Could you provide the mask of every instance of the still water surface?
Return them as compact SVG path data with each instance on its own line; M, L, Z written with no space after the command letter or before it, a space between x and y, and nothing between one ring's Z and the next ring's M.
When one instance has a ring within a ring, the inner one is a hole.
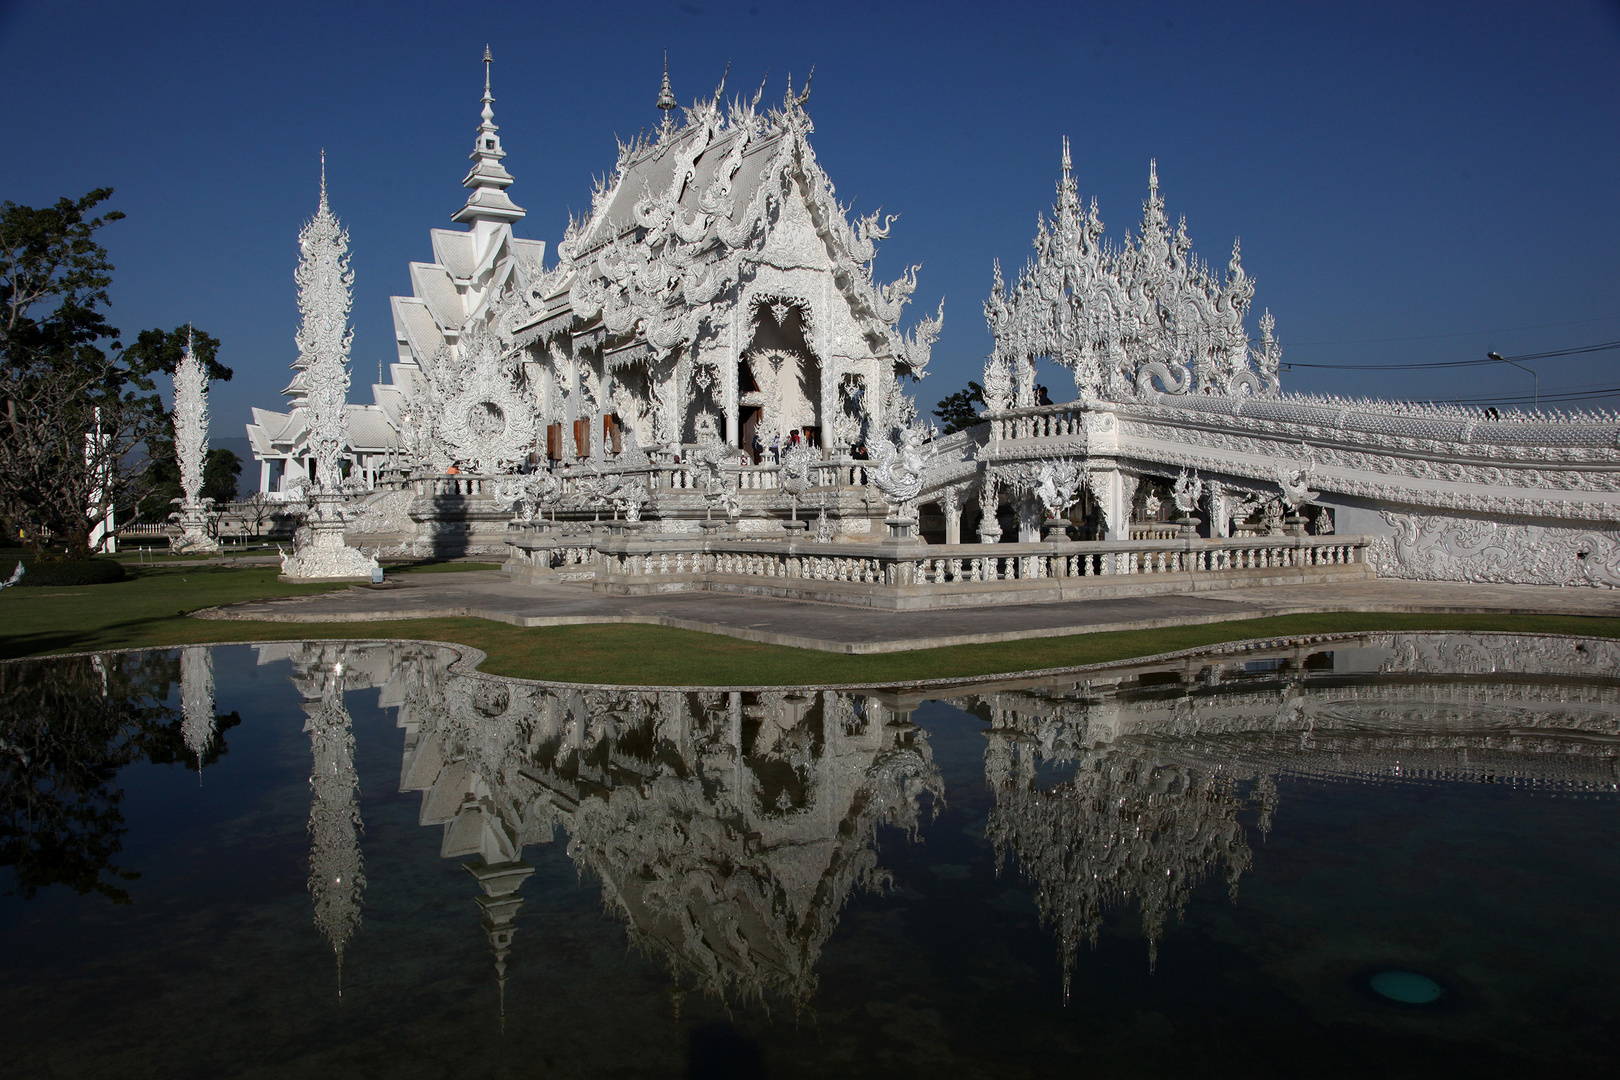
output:
M563 690L451 672L452 652L411 644L284 644L122 654L0 666L0 881L0 1077L1203 1076L1611 1075L1620 1056L1620 956L1613 919L1620 890L1620 654L1612 642L1485 635L1385 635L1117 668L1084 676L907 692Z

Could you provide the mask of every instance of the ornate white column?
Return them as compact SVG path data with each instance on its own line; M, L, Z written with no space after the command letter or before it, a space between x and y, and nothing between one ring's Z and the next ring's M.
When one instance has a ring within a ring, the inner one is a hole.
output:
M190 335L173 379L175 394L173 429L183 495L178 518L182 533L170 541L171 551L177 554L217 554L220 550L219 543L208 535L207 522L208 505L200 497L207 449L208 420L206 371L194 354Z
M1106 524L1106 540L1113 542L1129 539L1130 509L1138 479L1124 475L1116 464L1106 468L1094 469L1091 475L1091 489L1105 518Z
M1227 509L1227 499L1225 485L1218 481L1207 481L1206 486L1206 501L1210 534L1213 539L1230 536L1230 524Z
M311 495L306 528L299 530L300 541L292 555L283 555L282 578L292 580L370 580L378 562L345 544L343 534L342 454L348 442L346 408L350 378L348 366L352 334L347 322L352 303L353 273L349 266L348 235L330 209L327 199L323 152L320 196L317 213L299 232L301 259L295 272L302 322L296 338L300 353L296 365L304 374L309 451L316 464L316 488Z
M998 520L999 500L999 480L993 473L987 471L979 489L979 498L981 517L978 529L979 543L998 543L1002 535Z
M961 544L961 521L963 502L963 489L955 484L942 489L940 499L945 519L945 544Z

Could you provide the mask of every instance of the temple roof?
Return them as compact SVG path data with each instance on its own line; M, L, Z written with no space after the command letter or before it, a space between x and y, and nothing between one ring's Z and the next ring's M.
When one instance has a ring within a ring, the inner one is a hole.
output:
M713 303L738 285L751 265L760 263L830 272L835 288L873 353L893 358L899 371L921 377L943 315L922 318L910 335L899 332L898 321L916 286L915 266L894 282L880 285L870 276L877 243L888 235L889 220L876 213L852 221L807 141L813 126L803 107L809 92L795 93L790 83L780 109L758 111L759 94L721 106L720 92L685 109L683 126L666 125L655 137L622 145L614 175L594 191L590 216L572 223L558 249L560 262L543 287L525 299L531 315L554 322L558 300L566 293L576 329L598 320L611 337L642 337L662 354L691 343Z

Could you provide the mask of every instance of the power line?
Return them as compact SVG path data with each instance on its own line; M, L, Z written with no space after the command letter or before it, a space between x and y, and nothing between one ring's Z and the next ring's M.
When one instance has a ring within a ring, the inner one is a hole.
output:
M1620 340L1592 345L1534 353L1499 357L1489 356L1481 359L1443 362L1392 364L1338 364L1283 361L1281 365L1284 369L1301 368L1376 371L1438 369L1484 366L1513 361L1551 358L1561 356L1585 354L1620 349Z
M1503 328L1442 334L1333 341L1288 342L1289 347L1367 344L1375 344L1406 341L1434 340L1539 329L1586 324L1620 319L1620 314L1571 321Z
M1616 341L1587 346L1529 354L1519 354L1509 357L1502 357L1503 360L1528 360L1606 351L1620 348L1620 341Z
M1601 390L1542 393L1537 400L1530 395L1514 395L1446 398L1437 400L1461 404L1521 404L1535 401L1539 404L1551 402L1572 402L1584 400L1592 400L1620 396L1620 385Z

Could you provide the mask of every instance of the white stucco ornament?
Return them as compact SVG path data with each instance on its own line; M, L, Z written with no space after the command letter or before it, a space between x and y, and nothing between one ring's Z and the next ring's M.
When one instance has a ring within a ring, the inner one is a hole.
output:
M521 362L503 351L493 334L473 330L458 343L454 377L444 369L434 372L435 388L444 403L439 425L449 455L463 466L483 475L496 475L518 465L535 447L537 414L534 396L524 387Z
M1172 495L1177 508L1184 517L1192 515L1199 507L1203 497L1204 483L1195 470L1190 473L1183 468L1172 489Z

